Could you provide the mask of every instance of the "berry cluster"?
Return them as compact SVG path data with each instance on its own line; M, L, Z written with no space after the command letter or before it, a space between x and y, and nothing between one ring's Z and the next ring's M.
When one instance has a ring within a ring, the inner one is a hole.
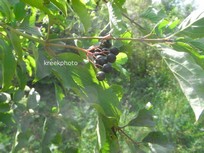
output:
M112 46L109 40L103 40L105 41L101 41L99 46L91 48L89 51L91 56L91 59L90 57L88 58L92 60L90 60L95 66L98 70L96 77L99 81L103 81L105 78L106 73L110 73L112 71L112 67L111 63L114 63L116 60L116 56L117 56L119 52L118 48L114 47L110 47Z

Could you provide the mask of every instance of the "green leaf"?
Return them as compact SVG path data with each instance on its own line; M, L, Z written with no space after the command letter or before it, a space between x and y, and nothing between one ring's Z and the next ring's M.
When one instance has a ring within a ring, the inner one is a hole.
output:
M106 141L106 131L103 123L100 117L99 115L96 129L98 140L99 149L102 149Z
M0 113L4 113L9 111L10 109L10 107L8 103L0 103Z
M139 126L144 127L142 126L151 127L155 126L155 123L154 123L152 115L150 111L145 109L141 109L143 110L140 110L136 118L135 118L128 123L128 126Z
M67 15L67 1L65 0L49 0L64 14L66 17Z
M184 94L188 100L194 112L196 119L197 120L198 120L204 109L204 85L203 87L204 81L204 71L188 53L182 52L178 52L172 49L168 48L162 48L162 50L161 54L170 69L178 81L181 88Z
M20 21L25 17L26 13L25 7L25 3L19 2L14 6L14 12L16 20Z
M188 43L194 47L195 48L200 49L198 50L202 51L202 54L204 54L204 38L199 39L193 40L192 40L188 42Z
M112 26L113 24L113 28L117 30L116 33L117 34L119 34L118 31L121 33L125 32L127 29L125 24L124 23L123 21L122 23L122 12L120 6L114 3L108 2L107 5L108 10L109 14L109 20L111 24Z
M188 36L192 38L199 38L204 37L204 31L203 33L204 25L204 11L202 10L197 10L193 12L179 25L179 27L180 31L176 34L179 35L184 35Z
M156 9L152 7L149 7L139 16L143 18L148 19L154 23L156 23L160 21L162 19L166 17L166 14L163 9L159 10Z
M39 93L34 90L36 89L32 88L29 93L27 103L27 108L29 109L33 109L33 110L39 105L40 97Z
M0 111L0 122L2 122L7 125L9 126L14 123L13 122L12 114L8 113L1 113Z
M35 76L35 80L39 80L51 74L51 67L49 63L50 61L46 56L44 51L42 50L38 51L38 48L35 47L33 43L32 46L32 48L31 46L33 52L36 63Z
M2 92L0 94L0 103L4 102L8 102L11 98L9 94Z
M121 52L116 56L117 60L116 58L116 64L118 64L122 65L126 64L127 60L128 62L128 57L126 53L122 52Z
M72 0L72 5L73 9L78 16L79 16L80 20L82 23L86 32L88 29L89 27L90 29L91 23L91 19L89 14L86 8L86 5L81 2L83 1L79 0Z
M0 3L0 12L2 12L2 14L6 17L8 21L11 21L13 18L13 13L12 12L10 3L6 0L1 0Z
M7 44L2 41L1 44L5 45L3 46L1 46L0 49L3 53L3 62L2 66L3 78L2 84L3 90L7 90L12 84L12 81L14 77L16 68L16 62L15 58L11 49Z
M167 136L165 136L162 132L158 131L155 131L151 132L141 141L155 144L165 145L168 144L168 140Z
M18 59L21 60L22 60L22 53L23 55L22 51L21 42L18 35L11 31L8 31L8 35L11 41L13 47L15 51L18 56Z

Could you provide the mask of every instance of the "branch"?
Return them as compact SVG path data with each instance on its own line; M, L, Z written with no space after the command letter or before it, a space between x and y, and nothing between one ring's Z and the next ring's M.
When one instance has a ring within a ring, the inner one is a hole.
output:
M59 44L51 43L46 43L46 46L53 46L63 48L76 49L74 50L82 51L86 53L89 52L85 49L74 46L70 45Z
M133 144L137 145L137 146L141 144L141 142L137 142L135 141L129 136L121 129L119 127L118 131L120 132L130 140Z
M144 30L146 30L146 29L136 22L126 15L126 14L123 13L121 14L131 22L133 23L140 28Z
M146 42L157 43L172 42L173 42L173 40L169 38L161 38L155 39L139 38L124 38L116 37L108 36L106 39L106 35L104 38L104 36L100 36L98 37L74 37L60 38L52 39L48 40L48 42L61 41L66 41L78 39L79 40L94 39L98 39L98 40L102 39L115 40L126 40L135 41Z

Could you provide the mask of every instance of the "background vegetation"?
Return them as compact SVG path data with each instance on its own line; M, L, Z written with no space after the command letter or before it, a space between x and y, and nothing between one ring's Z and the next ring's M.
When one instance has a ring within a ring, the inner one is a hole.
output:
M203 11L196 13L192 11L196 9L191 5L186 5L175 0L162 0L161 3L155 4L150 0L112 0L108 1L102 0L40 0L36 1L24 0L1 0L0 5L0 130L0 152L12 152L27 153L37 152L50 153L85 153L100 152L104 153L155 152L159 153L176 152L187 153L191 152L202 153L204 139L202 110L204 109L203 85L204 81L203 62L203 29L204 15ZM112 44L120 49L120 53L113 65L114 69L112 73L107 75L105 81L99 82L96 78L96 69L93 64L85 62L87 49L91 46L99 43L108 34L114 36L109 38ZM48 66L43 63L50 60L77 61L80 65L63 67L59 66Z

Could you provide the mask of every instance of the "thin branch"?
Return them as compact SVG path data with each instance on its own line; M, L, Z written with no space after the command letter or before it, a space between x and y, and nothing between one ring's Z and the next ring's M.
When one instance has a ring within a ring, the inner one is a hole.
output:
M126 18L132 23L133 23L140 28L144 30L146 30L146 29L136 22L126 15L127 14L122 13L122 15Z
M148 42L157 43L161 42L159 43L168 42L173 42L173 40L171 39L164 38L154 39L138 38L126 38L114 37L110 37L106 38L101 36L99 37L74 37L60 38L52 39L48 40L48 42L61 41L66 41L78 39L79 40L92 39L96 39L100 40L100 39L119 40L129 40L133 41Z
M137 145L137 146L141 144L141 142L137 142L135 141L129 136L121 129L119 127L118 131L120 132L130 140L133 144Z
M63 48L67 48L76 50L85 52L85 53L89 52L85 49L74 46L70 45L57 44L53 43L46 43L46 46L53 46Z

